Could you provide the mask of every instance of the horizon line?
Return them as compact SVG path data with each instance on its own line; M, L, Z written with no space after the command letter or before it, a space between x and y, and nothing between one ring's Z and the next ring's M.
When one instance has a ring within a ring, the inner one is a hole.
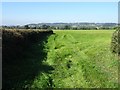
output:
M95 23L93 24L102 23L112 23L119 24L119 22L41 22L39 23L30 23L22 24L18 24L14 25L16 24L12 25L13 24L9 25L7 24L8 25L2 24L0 25L2 26L21 26L31 24L35 24L48 23L52 23L50 24L55 23Z

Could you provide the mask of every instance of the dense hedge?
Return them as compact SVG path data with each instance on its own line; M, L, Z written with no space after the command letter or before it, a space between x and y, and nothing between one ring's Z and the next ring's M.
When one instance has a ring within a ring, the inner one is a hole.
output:
M48 38L52 33L53 35L53 31L51 30L19 30L12 30L8 29L6 30L2 30L2 77L2 88L6 90L16 89L21 88L25 88L27 84L28 85L27 88L31 84L34 78L34 77L38 75L38 73L42 72L44 70L45 72L44 68L49 68L51 67L42 64L42 62L46 57L47 54L44 49L45 45L45 41L46 43Z
M120 55L120 27L118 28L117 29L113 34L112 38L111 45L112 52L117 54Z
M46 34L51 34L54 32L51 30L3 30L2 33L3 40L3 44L7 42L15 42L13 43L19 42L19 43L24 41L25 42L34 42L38 40L42 39L42 37L48 35Z
M2 30L2 50L3 62L10 62L8 61L12 59L12 61L14 61L13 59L19 58L23 55L21 54L34 43L38 41L42 41L45 37L53 33L53 31L51 30Z

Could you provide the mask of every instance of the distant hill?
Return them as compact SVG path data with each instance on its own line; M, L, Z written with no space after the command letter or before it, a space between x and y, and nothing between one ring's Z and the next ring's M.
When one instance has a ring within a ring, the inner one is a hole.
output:
M117 26L117 23L40 23L36 24L28 24L29 26L36 27L37 26L38 27L43 25L56 26L63 26L67 25L72 26L99 26L97 27L104 26L111 26L109 27Z

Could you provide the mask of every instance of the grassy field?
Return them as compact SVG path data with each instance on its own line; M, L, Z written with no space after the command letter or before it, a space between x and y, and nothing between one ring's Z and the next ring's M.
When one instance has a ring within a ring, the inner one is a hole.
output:
M46 60L43 61L44 64L52 66L55 69L49 72L51 73L41 73L35 78L33 83L31 87L35 88L36 86L37 88L44 87L63 88L117 88L118 86L118 61L116 56L111 53L110 48L111 38L113 31L112 29L111 31L105 30L91 30L75 31L73 30L69 31L59 30L55 30L54 32L55 34L50 36L48 39L48 43L46 45L47 57Z
M7 76L4 76L4 83L5 81L4 87L13 88L65 88L117 88L118 86L118 62L117 57L113 54L112 54L110 50L111 42L111 37L114 30L73 30L69 31L61 30L54 30L54 33L43 41L41 41L32 45L23 53L24 55L18 63L12 65L5 65L7 66L4 71L5 72Z

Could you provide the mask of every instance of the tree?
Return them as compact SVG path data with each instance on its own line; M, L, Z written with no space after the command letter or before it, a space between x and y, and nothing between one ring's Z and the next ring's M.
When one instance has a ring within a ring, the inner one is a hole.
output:
M48 25L44 25L46 24L42 25L42 29L47 29L51 27Z
M70 29L70 26L69 25L65 25L64 28L65 29Z
M25 25L24 27L25 29L29 29L31 28L27 25Z
M76 27L71 28L74 30L75 30L79 29Z

